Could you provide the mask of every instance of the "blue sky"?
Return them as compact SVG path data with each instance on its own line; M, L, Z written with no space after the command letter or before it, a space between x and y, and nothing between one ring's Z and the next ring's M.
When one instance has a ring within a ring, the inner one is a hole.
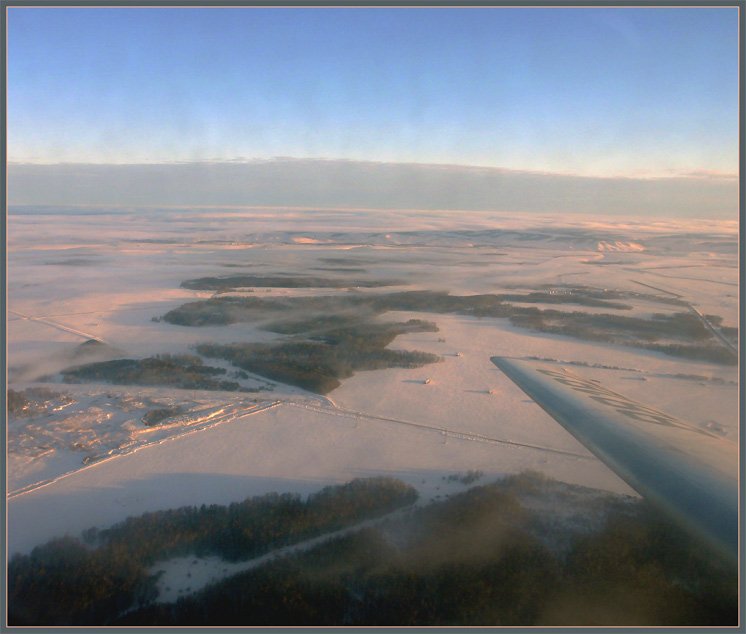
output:
M592 176L657 176L708 171L736 174L738 167L738 18L737 8L366 8L14 8L8 8L8 154L11 162L58 163L150 163L205 160L268 160L277 157L343 159L401 163L443 163Z

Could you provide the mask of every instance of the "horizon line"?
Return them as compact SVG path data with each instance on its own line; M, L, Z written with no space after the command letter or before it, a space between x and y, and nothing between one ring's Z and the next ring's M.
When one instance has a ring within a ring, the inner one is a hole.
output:
M545 176L600 180L625 180L646 181L688 179L736 180L740 178L738 169L734 172L702 168L698 169L668 169L652 173L606 175L512 168L476 164L404 161L386 161L367 159L333 158L323 157L299 157L278 156L270 158L202 158L190 160L118 162L73 161L41 162L7 159L6 167L141 167L150 166L154 167L202 165L225 165L242 166L287 163L350 164L399 167L418 167L448 169L463 169L505 174Z

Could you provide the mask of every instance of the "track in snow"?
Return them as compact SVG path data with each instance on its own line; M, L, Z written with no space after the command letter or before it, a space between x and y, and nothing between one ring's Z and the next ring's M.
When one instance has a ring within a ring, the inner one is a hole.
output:
M74 329L52 321L46 318L36 317L17 312L9 309L8 312L12 313L21 317L21 318L37 322L57 329L74 334L88 340L94 339L104 343L108 343L97 335L86 333L82 331Z
M260 404L247 410L234 408L226 412L222 409L193 422L184 424L181 432L148 442L138 443L134 442L116 448L106 457L102 459L47 480L28 485L7 494L6 499L11 499L56 482L66 477L79 472L131 454L146 448L154 446L212 428L220 424L260 413L281 405L281 401L274 401Z
M330 407L318 406L293 402L285 403L294 407L361 420L377 420L424 429L459 439L500 444L504 444L587 459L595 459L592 455L563 450L529 443L522 443L504 439L490 437L470 432L465 432L434 426L360 412L336 406Z

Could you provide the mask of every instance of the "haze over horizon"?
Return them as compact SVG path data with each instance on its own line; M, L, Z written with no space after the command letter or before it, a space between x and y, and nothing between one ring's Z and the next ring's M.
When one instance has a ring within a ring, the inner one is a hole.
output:
M590 177L467 166L379 163L358 161L307 159L280 159L273 161L235 162L190 162L166 164L114 165L9 165L9 195L11 205L71 206L92 205L121 206L294 207L298 208L463 211L562 214L582 213L736 220L738 207L738 178L706 173L653 179Z
M85 8L9 7L8 12L8 203L15 205L92 204L298 206L616 213L736 219L738 210L738 7L537 7L407 8L109 7Z

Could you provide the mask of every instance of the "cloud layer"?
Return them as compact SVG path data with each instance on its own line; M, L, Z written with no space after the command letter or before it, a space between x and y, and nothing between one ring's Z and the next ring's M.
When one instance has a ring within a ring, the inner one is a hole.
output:
M738 179L714 174L692 174L662 178L603 178L449 165L405 164L334 160L275 159L270 161L113 165L91 164L8 164L8 202L12 205L246 206L369 209L478 210L523 213L562 213L620 214L696 218L738 219Z

